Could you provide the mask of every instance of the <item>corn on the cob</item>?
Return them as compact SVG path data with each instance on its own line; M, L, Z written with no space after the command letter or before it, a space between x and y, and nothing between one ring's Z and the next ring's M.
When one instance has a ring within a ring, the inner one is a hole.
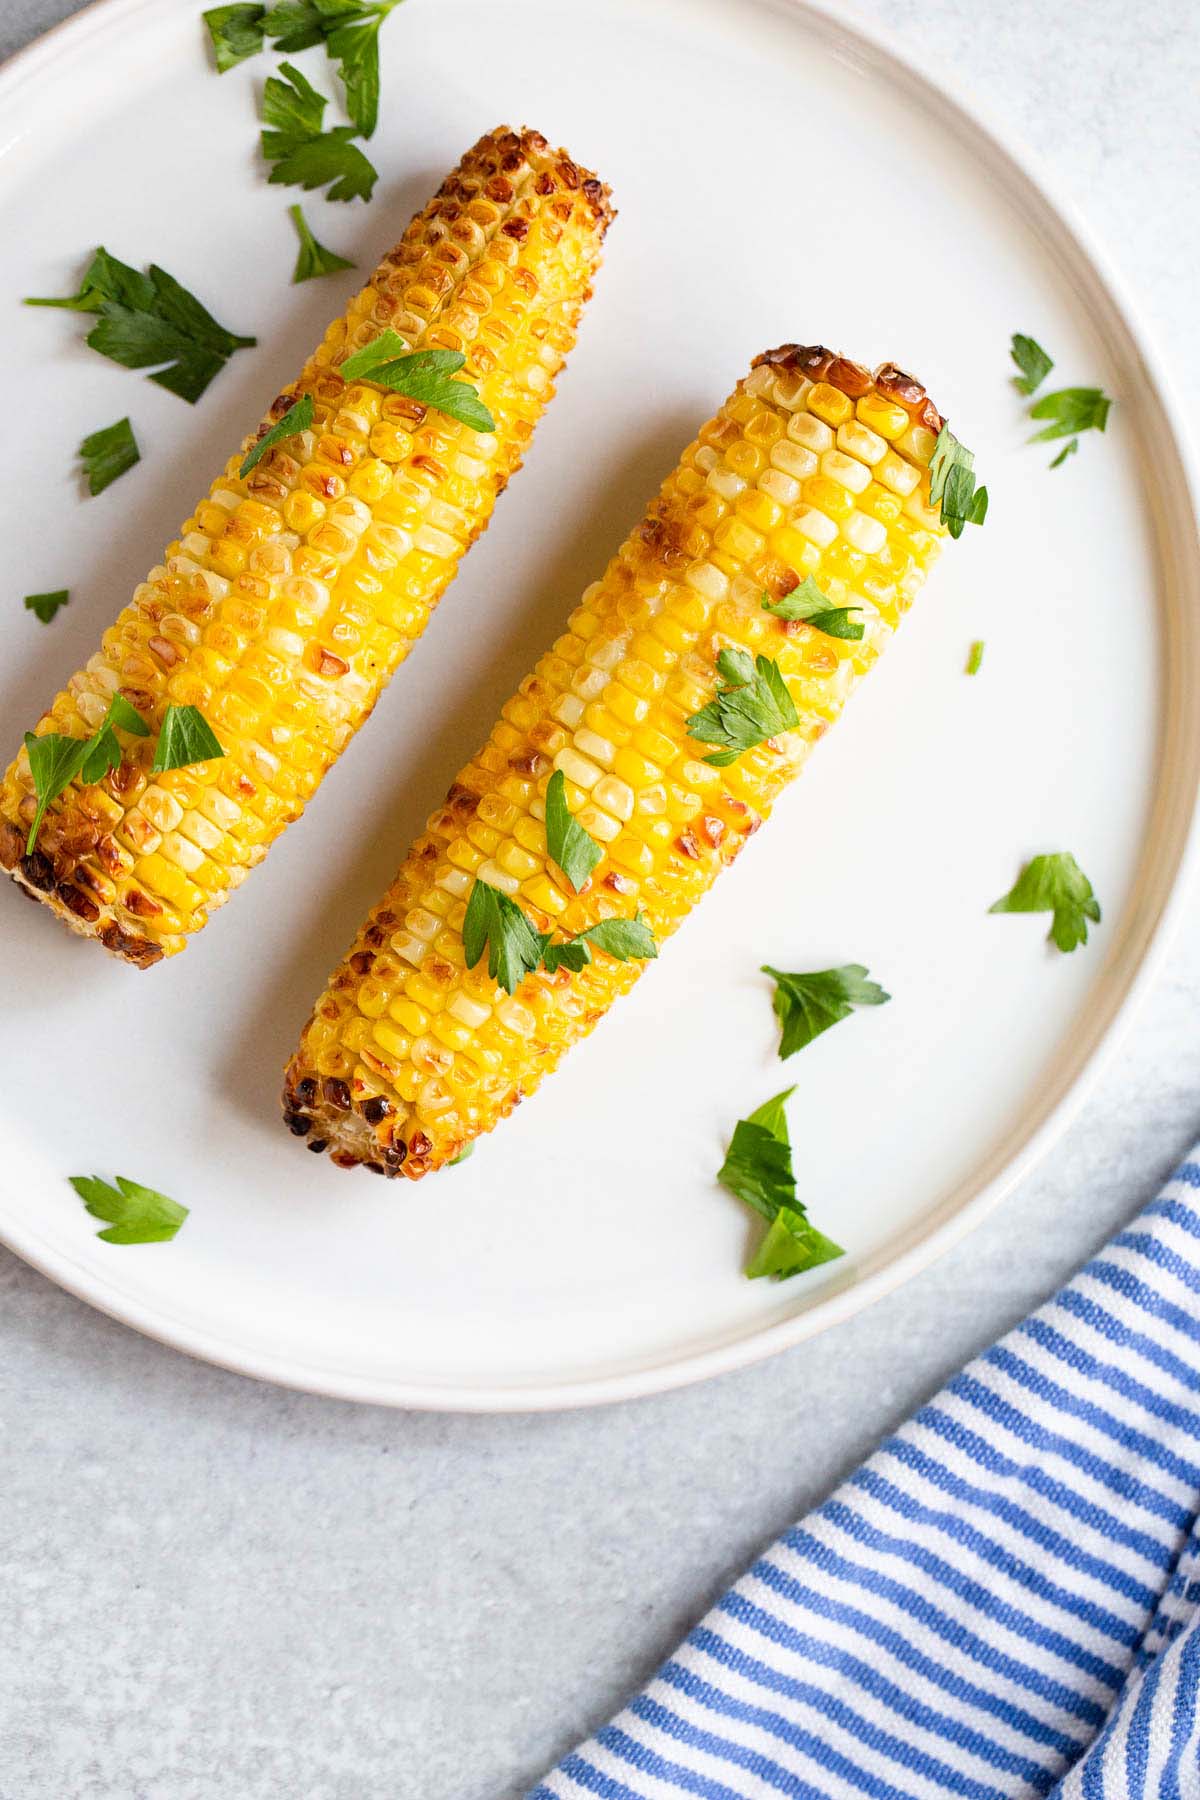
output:
M600 955L579 973L536 971L509 998L480 965L466 969L462 933L465 905L476 876L511 896L538 928L572 934L604 918L641 911L658 941L669 935L756 829L898 625L947 534L929 502L928 465L942 421L921 386L892 366L871 372L820 347L768 352L692 444L600 581L589 587L563 634L506 706L488 742L459 776L319 999L285 1077L286 1123L337 1162L415 1178L444 1164L511 1110L636 979L643 965ZM714 697L717 653L728 647L774 658L799 713L799 727L719 768L706 763L686 721ZM552 771L563 770L569 809L605 852L578 896L547 857L544 798ZM864 638L848 642L764 610L764 594L780 599L812 575L831 607L861 607Z
M127 748L123 764L98 787L71 786L49 811L32 855L24 841L36 806L27 754L22 750L0 784L0 863L71 926L139 965L178 951L299 813L422 630L464 551L486 526L497 495L516 469L570 347L612 213L608 189L535 132L498 129L478 141L328 332L296 383L277 399L104 638L101 649L56 698L37 729L83 738L97 727L114 692L121 692L155 729L169 703L199 706L227 752L225 758L152 776L153 740ZM378 385L343 383L337 365L388 327L414 348L465 352L464 372L496 420L495 434L479 432ZM238 472L245 453L305 393L315 402L312 429L269 450L244 480Z

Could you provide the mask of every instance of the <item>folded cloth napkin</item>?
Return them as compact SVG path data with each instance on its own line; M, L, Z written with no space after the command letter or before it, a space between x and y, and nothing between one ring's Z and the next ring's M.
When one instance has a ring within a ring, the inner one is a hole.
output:
M942 1799L1197 1800L1200 1779L1200 1146L1152 1204L1049 1303L970 1365L732 1587L622 1713L546 1778L529 1800L679 1800Z

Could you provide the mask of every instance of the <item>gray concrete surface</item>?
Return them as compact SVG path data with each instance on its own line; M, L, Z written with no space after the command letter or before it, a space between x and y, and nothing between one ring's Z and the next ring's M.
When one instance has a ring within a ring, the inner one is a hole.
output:
M849 1324L766 1365L687 1392L589 1414L509 1420L404 1416L277 1391L188 1361L91 1312L0 1251L0 1797L20 1800L516 1800L545 1767L619 1703L727 1580L962 1360L1055 1286L1157 1182L1200 1129L1200 916L1190 924L1116 1063L1068 1136L991 1222L919 1279ZM1190 0L859 0L859 8L955 69L1053 163L1134 282L1191 404L1200 409L1196 300L1200 285L1200 9ZM72 0L0 0L0 55L76 8Z

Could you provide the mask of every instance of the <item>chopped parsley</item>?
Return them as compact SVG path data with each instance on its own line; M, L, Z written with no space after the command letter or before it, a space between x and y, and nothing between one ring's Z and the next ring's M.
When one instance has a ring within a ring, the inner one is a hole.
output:
M1031 337L1015 332L1011 340L1010 355L1020 374L1013 377L1014 386L1025 396L1032 396L1055 365L1053 361L1042 347Z
M762 599L763 609L786 621L803 621L827 635L857 642L864 637L863 623L850 619L850 613L863 611L860 606L831 607L828 598L809 575L785 597L775 601L765 592Z
M94 785L120 765L123 753L116 729L144 738L151 736L151 728L127 699L119 693L113 695L102 723L90 737L81 738L55 733L25 733L24 744L28 755L38 807L27 838L26 855L32 854L47 809L77 777L85 785ZM169 706L165 713L151 770L152 774L225 755L201 712L193 706Z
M381 25L400 0L280 0L276 5L238 4L220 6L204 13L219 73L262 51L268 37L281 54L289 55L323 42L330 59L337 63L345 91L346 109L361 136L370 137L377 125L380 87L378 36Z
M985 648L985 643L981 639L972 643L965 671L968 676L978 675L982 665Z
M98 323L88 332L87 345L126 368L141 369L163 364L148 378L194 404L237 349L255 345L255 337L230 334L181 284L155 264L144 275L99 247L93 256L77 294L65 298L31 297L24 303L98 314Z
M190 1210L161 1193L118 1175L115 1186L96 1176L69 1177L70 1184L83 1201L90 1216L108 1222L109 1228L96 1234L103 1241L120 1246L168 1241L174 1238L187 1218Z
M835 1024L849 1017L855 1007L883 1005L892 997L878 984L868 979L868 971L864 965L851 965L810 973L787 973L764 964L762 971L772 977L776 984L772 1005L781 1026L780 1059L785 1060Z
M67 604L69 599L69 590L59 590L51 592L24 596L24 608L34 613L43 624L49 623L61 608Z
M841 1256L843 1249L812 1226L797 1198L785 1107L795 1088L789 1088L737 1123L717 1180L767 1220L769 1230L745 1269L749 1279L770 1276L780 1280Z
M93 433L82 441L79 452L91 495L98 495L122 474L140 461L140 454L129 419L128 417Z
M565 776L561 770L555 770L550 778L545 799L545 819L548 853L561 870L576 892L580 890L604 855L602 848L574 818L568 808L565 792Z
M225 752L200 710L192 705L170 705L165 711L150 773L160 773L224 757Z
M1079 437L1072 437L1048 466L1052 469L1058 468L1072 455L1077 454L1079 447Z
M780 670L772 660L760 654L755 660L744 650L722 650L716 660L720 679L715 699L686 721L690 734L699 742L721 746L718 751L703 758L706 763L718 767L728 766L745 751L799 725L799 716Z
M239 468L239 476L246 477L268 451L277 444L308 430L312 425L314 414L313 400L311 394L305 394L288 409L273 427L268 430L254 445L248 453Z
M494 432L496 422L472 385L451 379L466 363L462 352L445 350L410 352L404 340L389 328L344 360L338 371L344 380L365 380L428 405L479 431Z
M292 277L293 284L355 267L351 261L330 250L316 239L304 216L302 206L298 203L287 209L301 241Z
M941 521L953 539L959 539L966 524L983 525L989 508L987 487L976 487L973 454L956 438L947 425L943 425L936 442L930 465L930 507L940 506Z
M539 933L517 903L490 884L476 878L469 897L462 933L467 968L474 968L487 952L489 975L511 995L526 975L543 965L552 974L563 968L576 973L592 961L592 945L621 961L658 956L656 943L640 914L634 920L612 919L601 921L559 944L551 944L551 933Z
M1067 953L1088 942L1087 920L1100 923L1101 911L1090 882L1070 852L1037 855L1026 865L1012 889L988 909L992 913L1053 912L1050 936L1060 951Z
M299 185L308 190L327 186L327 198L336 202L370 198L379 173L353 141L357 134L354 126L341 126L322 131L323 114L328 102L293 64L285 62L280 65L280 75L267 78L263 91L261 146L265 159L272 164L269 182Z
M1087 430L1104 431L1112 402L1098 387L1078 387L1058 390L1042 397L1030 408L1030 417L1036 421L1049 421L1030 441L1044 442L1073 437Z

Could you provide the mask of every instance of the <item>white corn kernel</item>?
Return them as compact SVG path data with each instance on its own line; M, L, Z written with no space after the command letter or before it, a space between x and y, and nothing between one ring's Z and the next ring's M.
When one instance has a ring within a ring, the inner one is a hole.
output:
M621 827L619 822L606 812L593 805L589 805L579 810L578 821L583 829L600 842L611 842L619 835Z
M819 454L830 447L834 441L834 433L826 423L806 411L794 413L788 424L788 437Z
M512 897L518 892L520 885L519 880L500 867L494 859L488 859L479 868L477 874L478 879Z
M395 954L417 968L430 950L430 945L423 939L405 932L398 932L393 934L389 941L391 948Z
M466 871L451 866L438 879L437 885L445 892L456 898L465 898L472 885L472 876Z
M632 788L620 778L611 775L598 782L593 792L593 801L623 823L633 816L635 797Z
M588 729L582 729L575 732L575 745L578 750L604 768L610 768L615 758L616 748L609 740Z
M770 459L773 466L797 480L803 480L815 473L818 467L818 457L814 451L787 439L780 439L771 448Z
M558 752L555 758L555 766L563 772L564 776L582 790L589 791L601 777L601 769L581 755L569 745Z
M800 483L792 476L784 473L782 469L770 468L759 477L757 486L783 506L788 507L794 505L800 494Z
M445 560L452 559L460 554L461 546L454 537L427 524L422 524L416 533L414 539L414 546L420 552Z
M744 479L725 467L719 466L712 469L707 476L706 485L714 492L726 500L733 500L744 490L747 484Z
M875 474L878 481L896 494L906 498L919 485L921 471L890 450L876 467Z
M859 421L847 421L837 429L837 443L842 450L873 467L884 457L888 449L887 440Z
M506 1029L520 1036L528 1036L532 1034L536 1022L533 1014L525 1006L511 998L495 1008L495 1017Z
M837 535L837 524L825 514L814 508L808 507L797 516L794 522L798 530L821 548L825 548L834 541Z
M877 554L886 542L887 534L884 525L879 521L856 511L842 525L843 535L853 548L870 555Z
M474 1000L464 993L459 992L446 1008L447 1013L469 1028L477 1030L485 1024L491 1012L491 1008Z
M582 719L585 709L583 700L576 694L567 694L560 697L552 710L551 716L570 730L574 730Z
M823 474L839 483L855 494L861 493L869 484L871 478L869 469L860 462L834 448L821 457L821 469Z
M694 564L686 573L684 579L686 583L706 598L714 601L723 599L727 593L729 584L727 576L713 564L705 561Z

